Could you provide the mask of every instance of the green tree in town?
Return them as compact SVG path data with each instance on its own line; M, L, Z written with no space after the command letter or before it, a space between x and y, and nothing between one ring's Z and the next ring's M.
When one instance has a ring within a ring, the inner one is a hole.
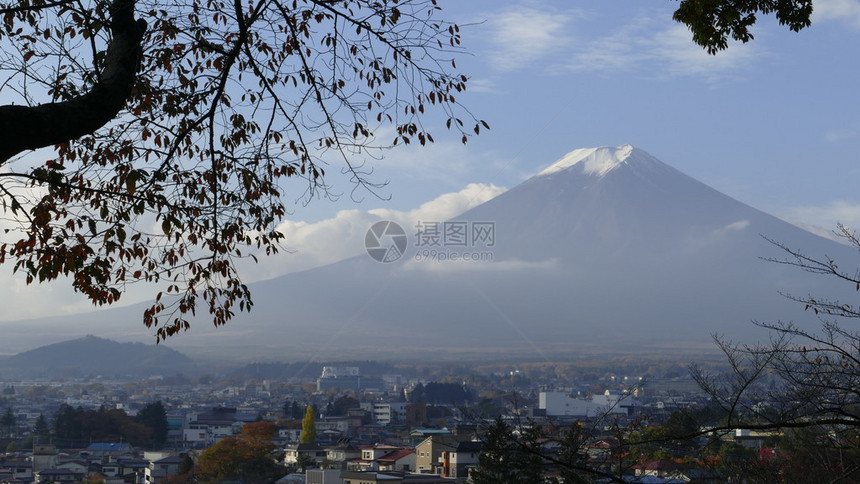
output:
M410 396L410 403L416 403L420 401L426 401L425 386L420 381L412 390Z
M512 484L538 482L543 482L544 457L540 443L543 434L538 426L529 426L521 428L519 437L513 436L513 430L499 415L483 434L482 439L484 446L479 458L478 465L471 474L473 484Z
M577 423L566 430L559 442L557 457L559 463L558 467L560 476L565 484L584 483L592 482L592 476L588 471L588 456L585 450L585 445L592 438L592 433L581 424Z
M483 435L482 440L484 444L482 451L479 456L478 466L472 471L471 478L475 484L484 484L509 482L511 472L508 463L508 456L511 446L511 429L499 415Z
M17 419L12 408L7 406L6 410L0 418L0 425L4 430L4 435L7 437L13 437L14 431L16 427L17 423Z
M191 454L186 452L182 457L182 460L179 465L177 471L179 475L185 475L189 474L193 471L195 463Z
M296 464L295 464L297 468L301 469L302 472L305 472L307 468L312 468L317 466L317 463L315 459L307 454L301 453L296 457Z
M138 423L144 425L152 430L152 437L153 443L157 446L162 446L167 442L168 426L166 411L161 401L156 401L146 405L139 411L134 420Z
M58 440L60 445L69 445L74 441L81 441L81 426L78 417L78 412L70 405L63 403L54 414L53 421L53 434Z
M152 444L152 429L136 421L130 417L122 410L101 408L97 410L78 408L74 408L66 404L61 404L54 416L54 436L58 445L63 446L71 446L78 445L84 442L125 441L137 446L144 447Z
M43 414L39 414L34 424L33 431L34 436L39 439L38 442L45 442L50 436L50 428L46 418Z
M300 406L298 402L294 400L290 406L290 418L295 419L293 420L298 420L303 418L303 413Z
M343 395L335 400L331 405L331 415L340 416L346 415L350 409L359 408L360 406L360 402L352 396L348 395Z
M316 440L316 426L315 424L313 406L307 405L305 415L302 421L302 431L300 435L300 443L314 443Z

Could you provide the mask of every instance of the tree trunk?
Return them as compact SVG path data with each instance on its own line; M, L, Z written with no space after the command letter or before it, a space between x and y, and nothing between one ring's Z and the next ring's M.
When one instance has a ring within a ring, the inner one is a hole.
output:
M112 39L107 49L105 65L98 82L89 92L66 101L31 106L8 105L0 106L0 165L20 152L66 142L91 133L115 118L124 105L134 85L141 52L141 40L146 27L146 21L134 19L135 0L114 0L111 6L111 27Z

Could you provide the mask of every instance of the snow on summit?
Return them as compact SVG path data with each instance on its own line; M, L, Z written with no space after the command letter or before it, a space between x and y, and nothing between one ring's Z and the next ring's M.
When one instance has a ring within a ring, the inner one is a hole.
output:
M620 166L626 164L657 161L651 155L628 144L615 147L603 147L578 149L569 153L539 173L538 176L548 175L574 168L583 173L600 177L605 175Z

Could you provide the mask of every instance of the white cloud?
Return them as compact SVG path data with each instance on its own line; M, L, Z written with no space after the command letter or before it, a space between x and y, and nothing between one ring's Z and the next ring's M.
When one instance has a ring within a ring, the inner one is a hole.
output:
M650 73L650 77L659 78L682 77L698 77L713 82L733 75L736 70L751 63L761 53L752 45L736 44L716 55L710 55L692 41L692 36L685 26L676 23L663 28L662 23L640 18L633 23L619 27L615 32L587 43L581 48L571 53L570 69L582 71L628 71L637 70Z
M568 57L570 61L567 67L573 70L594 71L625 71L638 67L640 63L649 56L642 52L641 45L644 39L648 38L653 30L653 21L646 17L639 17L628 23L614 24L607 28L599 30L599 35L591 36L586 40L581 40L571 44L571 50Z
M498 93L498 88L495 81L491 79L483 78L472 78L468 80L467 88L468 92L491 93Z
M822 227L810 225L799 222L789 222L802 229L819 236L841 243L845 243L846 241L835 234L834 229L827 229Z
M382 208L367 211L355 210L342 210L333 217L316 223L297 221L285 221L278 227L286 236L284 246L290 253L282 253L269 257L261 257L258 264L242 260L240 271L245 282L251 282L324 265L364 253L364 235L373 223L380 220L392 220L402 225L408 233L418 221L445 221L506 191L496 185L480 184L469 184L460 191L444 194L411 210L403 211ZM4 309L0 320L14 320L86 312L93 309L92 304L81 294L74 293L66 279L61 279L50 283L26 285L23 274L11 274L11 264L1 266L0 283L6 289L0 299ZM157 291L153 286L136 285L128 287L128 293L123 296L121 304L150 300Z
M678 24L655 34L653 38L645 40L644 44L654 60L664 65L666 74L670 76L686 76L701 77L713 82L730 75L740 67L751 64L753 60L761 55L754 44L734 43L726 50L720 52L716 55L711 55L692 41L692 35L685 26Z
M729 224L719 229L714 233L719 234L723 234L731 232L741 231L749 226L750 224L749 220L744 219Z
M567 14L559 13L543 7L518 6L490 16L488 20L493 48L489 56L493 66L503 70L512 70L526 67L538 59L549 55L564 45L572 43L566 33L571 17Z
M783 218L796 225L820 235L841 241L841 239L835 238L832 232L839 223L855 230L860 230L860 203L845 201L835 201L822 206L809 206L792 208L785 211Z
M572 60L568 67L573 70L594 71L622 71L632 68L639 61L639 57L631 44L632 40L626 31L621 30L612 35L589 42L580 50L573 52L571 56Z
M856 0L816 0L814 3L813 18L813 22L824 20L841 20L856 28L860 28L860 1Z
M27 285L25 281L25 274L21 272L12 275L11 265L3 265L3 272L0 276L0 281L3 281L4 292L0 299L4 308L2 320L11 320L32 318L44 316L44 307L49 306L56 308L58 313L82 312L93 306L80 294L75 294L69 285L68 281L64 278L48 283Z
M278 228L285 236L284 244L289 253L263 259L260 264L250 264L243 266L242 273L249 281L265 279L324 265L364 253L364 238L369 227L379 220L390 220L399 223L409 234L418 222L440 222L451 218L502 193L505 189L494 185L480 184L470 184L458 192L444 194L412 210L404 211L382 208L367 211L353 210L341 210L334 217L314 223L299 221L285 221Z
M851 126L832 129L824 133L825 140L830 143L838 143L851 140L858 137L860 134L860 123L856 123Z
M543 59L546 70L557 74L573 71L600 72L620 72L641 71L652 77L700 77L712 82L736 74L737 70L750 64L752 60L762 54L761 47L750 44L733 43L729 49L712 56L692 41L692 35L686 27L671 20L671 11L667 10L653 14L636 12L627 17L617 16L607 17L572 9L558 11L526 5L491 16L488 21L492 46L489 56L493 65L504 70L531 68L533 61Z
M491 199L502 193L507 189L498 186L479 183L473 183L468 185L463 189L457 192L444 194L431 201L427 202L412 210L404 212L388 209L378 209L370 210L370 213L377 216L381 219L393 220L402 224L411 222L413 226L418 221L442 221L460 214L473 207Z
M732 240L736 233L742 232L749 227L750 221L746 219L740 219L709 231L689 230L682 245L685 256L692 256L699 257L703 254L710 253L715 248L720 247Z
M434 273L445 273L476 272L480 271L491 272L524 271L545 271L557 269L559 262L556 258L538 261L525 261L517 259L511 259L500 261L495 261L491 258L483 257L481 252L463 254L456 253L457 258L432 260L428 259L421 260L411 259L401 266L401 270L412 271L424 271Z

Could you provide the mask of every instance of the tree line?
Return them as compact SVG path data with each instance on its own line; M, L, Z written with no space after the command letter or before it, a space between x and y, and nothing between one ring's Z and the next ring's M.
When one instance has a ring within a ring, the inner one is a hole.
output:
M130 416L122 409L107 409L103 406L97 410L91 409L76 408L64 403L59 408L53 417L53 423L50 428L37 422L34 432L43 442L47 439L60 446L66 447L79 446L94 442L127 442L136 447L147 448L160 447L167 443L168 425L165 408L159 400L145 406L134 416Z

